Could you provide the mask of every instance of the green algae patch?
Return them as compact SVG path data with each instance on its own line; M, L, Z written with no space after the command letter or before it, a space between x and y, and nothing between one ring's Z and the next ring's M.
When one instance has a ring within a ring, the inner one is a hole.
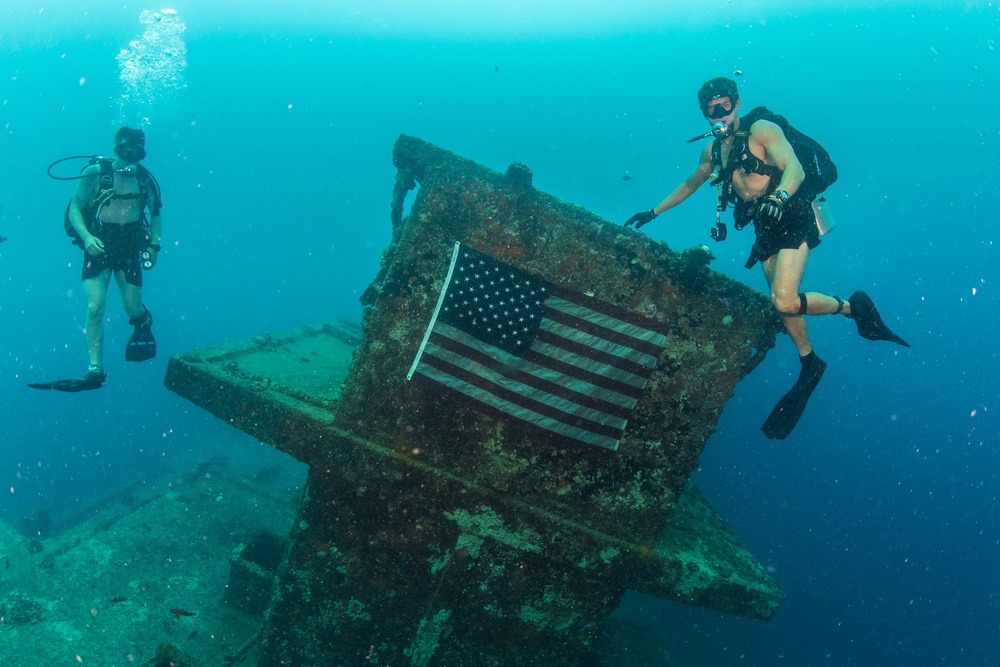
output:
M501 518L490 507L483 505L478 508L480 512L474 513L461 509L445 513L446 517L456 523L462 532L456 548L460 550L466 547L472 557L477 557L484 539L491 539L511 548L532 553L541 553L541 535L529 529L515 531L507 527Z

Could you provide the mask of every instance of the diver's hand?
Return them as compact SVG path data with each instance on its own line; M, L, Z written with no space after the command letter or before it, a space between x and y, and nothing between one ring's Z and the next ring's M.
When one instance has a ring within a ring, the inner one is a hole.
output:
M652 208L648 210L637 213L630 217L624 224L626 227L634 225L637 230L654 219L657 215Z
M90 234L84 241L84 246L86 253L96 257L105 253L103 242L98 238Z
M776 223L780 222L783 216L785 202L781 197L776 194L772 194L759 201L755 215L756 220L763 223Z

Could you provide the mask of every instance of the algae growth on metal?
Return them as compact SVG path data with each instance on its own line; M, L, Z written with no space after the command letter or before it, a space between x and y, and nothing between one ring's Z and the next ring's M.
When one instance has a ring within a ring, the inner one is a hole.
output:
M318 324L176 356L168 366L167 386L241 429L309 464L308 487L266 616L261 664L578 665L627 589L758 618L769 619L783 599L782 592L687 480L737 383L762 361L782 327L765 296L708 268L712 253L701 247L680 252L533 188L530 168L517 163L500 173L405 134L392 151L397 174L389 208L394 237L364 298L365 314L360 330L346 322ZM404 380L440 293L455 241L538 278L654 320L668 335L650 380L629 419L618 450L551 443Z

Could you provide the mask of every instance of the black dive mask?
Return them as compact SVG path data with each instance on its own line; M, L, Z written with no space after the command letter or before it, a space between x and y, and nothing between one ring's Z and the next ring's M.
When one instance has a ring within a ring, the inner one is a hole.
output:
M124 161L128 163L137 163L146 157L146 152L143 146L139 144L130 142L122 142L114 147L115 154Z
M710 108L706 107L704 110L704 115L708 118L712 120L720 119L730 114L733 110L734 104L731 98L718 98L719 102Z

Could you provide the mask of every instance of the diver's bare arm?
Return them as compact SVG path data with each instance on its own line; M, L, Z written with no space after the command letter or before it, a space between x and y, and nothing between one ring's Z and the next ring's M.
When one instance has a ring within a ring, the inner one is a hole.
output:
M90 166L83 172L87 177L78 180L70 205L69 218L71 224L86 246L88 241L92 236L87 228L83 210L95 197L98 186L98 181L96 177L99 173L99 166Z
M162 216L160 213L150 214L150 245L160 245L162 238Z
M768 121L759 121L753 125L751 133L762 144L769 163L774 164L781 172L781 179L775 190L783 190L790 196L794 194L802 184L805 176L804 171L791 146L780 127Z
M662 201L653 209L654 214L658 215L676 206L685 200L710 178L712 173L711 152L711 144L708 144L701 154L698 165L686 179L679 185Z

